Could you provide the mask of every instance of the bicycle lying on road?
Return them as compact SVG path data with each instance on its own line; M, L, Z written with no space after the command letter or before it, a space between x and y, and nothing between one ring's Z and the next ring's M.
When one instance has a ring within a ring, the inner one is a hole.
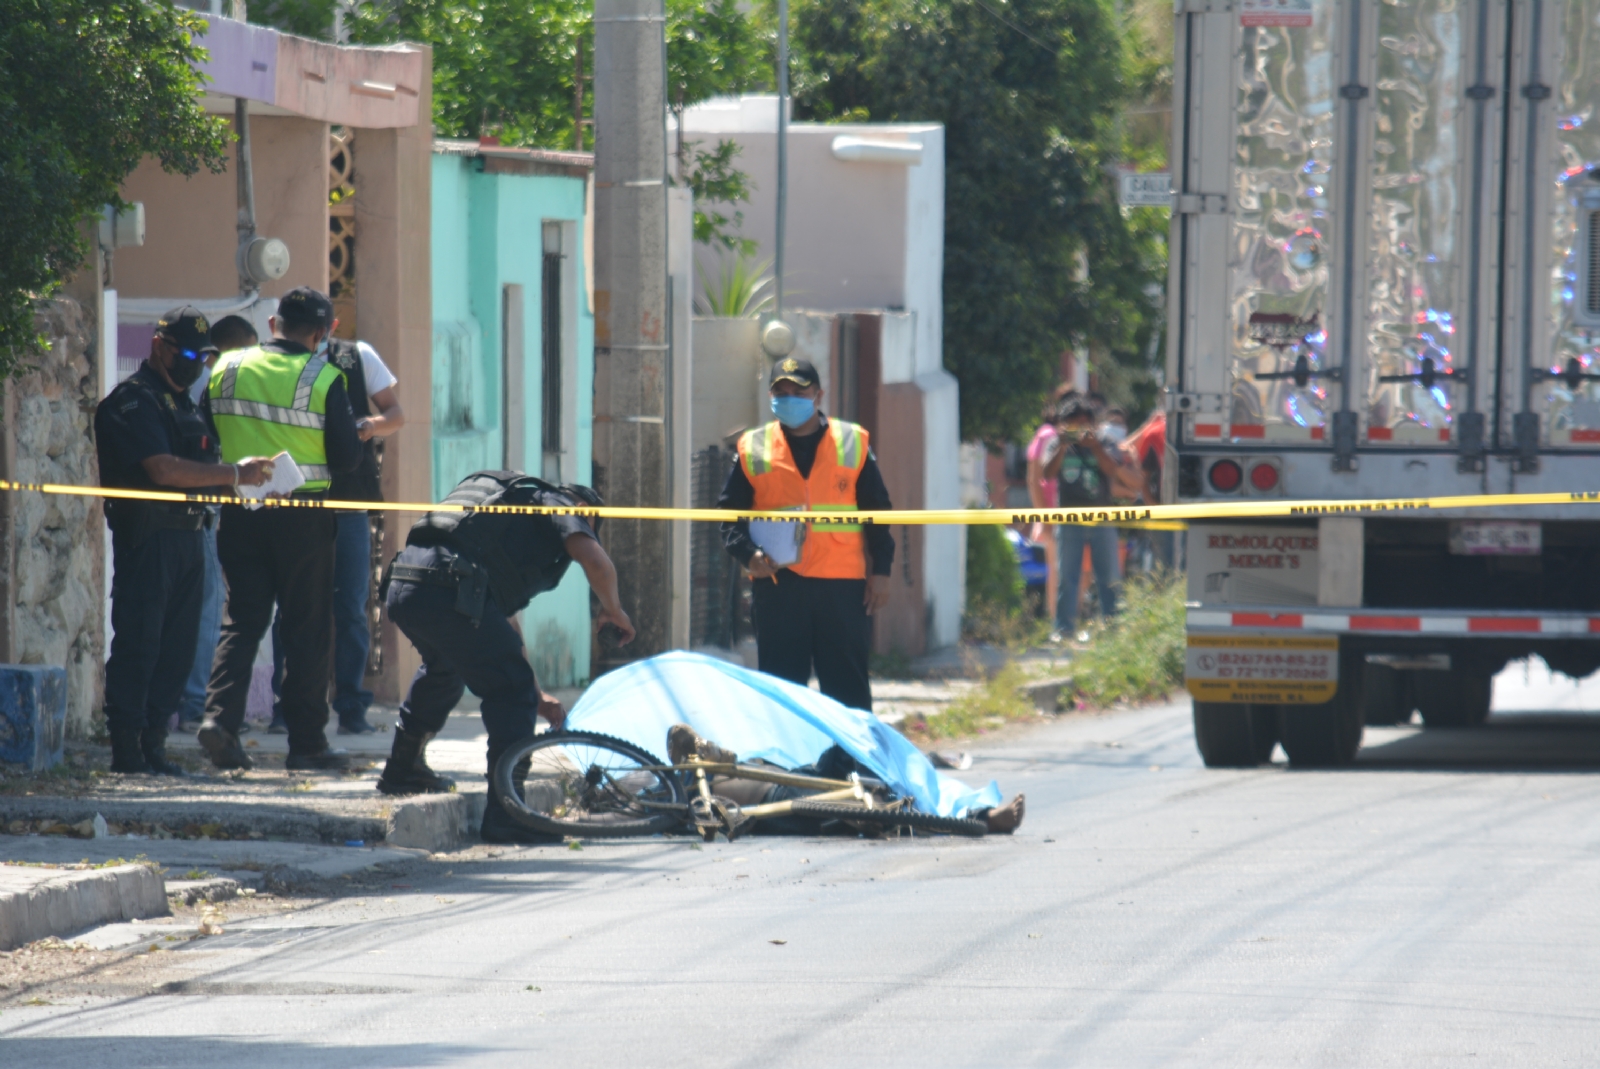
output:
M847 780L832 779L786 771L770 765L705 760L692 755L680 763L666 763L627 741L596 733L559 731L527 738L502 755L494 771L496 792L512 818L533 829L578 838L639 836L678 831L697 833L709 843L720 833L732 841L758 821L790 816L812 818L823 824L837 820L864 832L883 834L895 829L980 837L988 832L984 821L927 814L877 779L852 773ZM736 778L809 792L798 797L756 805L741 805L717 793L718 786Z

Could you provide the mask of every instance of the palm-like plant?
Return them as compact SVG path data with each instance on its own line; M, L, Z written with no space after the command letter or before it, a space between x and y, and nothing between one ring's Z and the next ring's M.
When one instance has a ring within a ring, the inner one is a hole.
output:
M728 318L756 318L774 306L773 277L768 271L772 263L771 259L752 264L749 259L741 255L721 262L717 279L706 278L703 294L696 304L696 311L703 315Z

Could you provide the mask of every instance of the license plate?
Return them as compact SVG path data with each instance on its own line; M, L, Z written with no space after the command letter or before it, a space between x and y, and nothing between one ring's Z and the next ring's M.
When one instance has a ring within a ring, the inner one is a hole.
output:
M1451 521L1449 529L1448 544L1449 552L1454 555L1539 555L1542 550L1542 525L1538 522L1495 520L1476 521Z
M1329 701L1338 690L1338 638L1334 636L1308 637L1188 635L1186 657L1186 688L1196 700L1228 703L1311 704Z

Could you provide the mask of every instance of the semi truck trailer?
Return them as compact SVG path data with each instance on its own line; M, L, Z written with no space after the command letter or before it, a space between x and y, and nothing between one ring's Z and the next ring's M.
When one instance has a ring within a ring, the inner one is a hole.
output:
M1427 727L1473 728L1489 715L1491 679L1509 660L1538 655L1554 670L1580 678L1600 668L1600 505L1516 507L1496 495L1600 489L1600 0L1176 0L1167 357L1168 460L1162 472L1165 502L1349 501L1446 495L1481 495L1482 507L1394 514L1333 507L1284 519L1194 521L1187 537L1187 676L1198 748L1208 766L1243 766L1267 760L1280 742L1292 766L1338 766L1355 758L1365 726L1410 721L1415 711Z

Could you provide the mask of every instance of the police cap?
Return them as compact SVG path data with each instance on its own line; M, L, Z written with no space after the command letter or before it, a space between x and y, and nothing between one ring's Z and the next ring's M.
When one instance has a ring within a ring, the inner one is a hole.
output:
M327 295L311 287L297 287L287 292L279 299L277 314L284 326L294 330L314 329L325 330L330 328L335 317L333 304Z
M196 353L217 351L217 346L211 342L209 320L194 306L186 305L165 312L157 322L156 333L181 350Z
M774 364L769 385L775 385L781 381L789 381L803 388L809 388L819 385L820 381L817 371L809 361L793 357L785 357Z

